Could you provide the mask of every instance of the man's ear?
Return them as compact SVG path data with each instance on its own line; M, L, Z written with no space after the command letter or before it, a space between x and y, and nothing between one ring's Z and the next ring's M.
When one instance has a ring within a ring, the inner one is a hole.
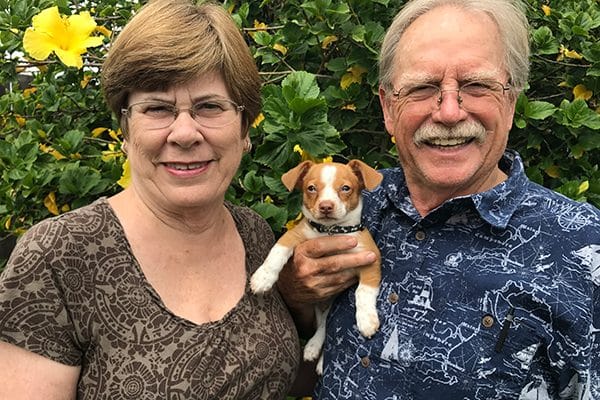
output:
M383 112L384 120L385 127L387 132L392 136L393 136L395 124L395 115L392 102L386 93L384 88L381 86L379 86L379 99L381 107Z
M516 96L509 96L508 98L508 102L506 106L506 111L507 115L505 116L506 120L505 130L508 132L512 129L514 117L518 95L514 95Z

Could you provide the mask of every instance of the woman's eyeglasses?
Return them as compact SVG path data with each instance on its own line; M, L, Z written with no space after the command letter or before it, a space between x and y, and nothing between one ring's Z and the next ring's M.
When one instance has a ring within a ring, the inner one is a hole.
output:
M144 125L146 129L163 129L169 127L176 119L181 112L188 112L193 119L200 125L207 128L218 128L226 126L234 122L245 107L227 99L211 99L194 103L191 108L179 108L173 104L157 100L139 102L129 105L129 107L121 109L121 113L126 116L136 120Z

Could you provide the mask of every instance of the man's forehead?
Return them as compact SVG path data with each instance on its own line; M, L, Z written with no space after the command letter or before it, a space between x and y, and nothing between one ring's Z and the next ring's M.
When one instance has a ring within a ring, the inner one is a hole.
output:
M468 10L452 5L443 5L435 8L420 16L411 23L400 38L395 51L394 64L395 81L437 83L449 78L463 81L474 80L497 79L503 73L504 49L498 29L490 17L484 12Z

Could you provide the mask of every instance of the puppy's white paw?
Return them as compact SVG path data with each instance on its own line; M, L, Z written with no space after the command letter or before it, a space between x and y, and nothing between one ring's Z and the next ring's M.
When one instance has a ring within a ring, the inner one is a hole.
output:
M370 312L357 312L357 323L358 329L363 336L369 338L373 336L378 330L380 325L377 313L375 310Z
M368 338L372 337L379 328L380 324L378 317L376 306L378 289L367 285L359 285L356 290L355 297L356 295L356 320L358 329L362 335Z
M304 348L304 352L303 356L305 361L313 361L317 359L321 353L322 343L318 343L318 341L310 339L307 343Z
M263 293L271 289L274 284L277 280L280 272L287 261L293 252L293 248L281 245L277 242L272 248L261 266L256 271L251 278L250 283L251 290L255 293Z
M315 368L316 373L320 376L324 375L323 374L323 354L320 355L319 360Z
M273 269L267 267L263 264L252 276L250 282L250 286L253 293L258 294L263 293L271 289L274 284L277 280L279 270L277 273L273 272Z

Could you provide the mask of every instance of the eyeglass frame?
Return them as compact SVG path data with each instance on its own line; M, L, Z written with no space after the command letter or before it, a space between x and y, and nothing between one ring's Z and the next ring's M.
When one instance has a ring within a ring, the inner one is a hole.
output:
M419 101L424 101L429 99L433 99L437 96L436 103L439 108L443 100L443 92L457 92L457 102L462 109L463 98L460 95L461 90L466 86L472 85L480 83L495 84L502 90L502 95L513 88L509 81L505 84L497 80L491 79L483 79L481 80L475 80L464 83L455 89L442 89L439 85L428 83L422 83L414 86L413 88L422 87L426 87L435 88L437 91L437 95L425 98ZM400 94L404 88L397 89L393 88L392 95L397 101L401 100ZM494 94L498 92L492 89L491 89ZM408 99L408 95L402 97Z
M125 108L121 108L121 114L131 119L132 115L131 108L143 104L158 104L166 106L171 112L173 119L169 124L163 127L152 129L164 129L172 125L177 119L181 112L187 112L193 120L204 126L204 125L195 118L198 114L194 111L194 107L203 102L201 101L192 104L192 107L184 108L179 108L174 104L161 100L146 100L134 103ZM234 110L236 114L243 112L246 108L245 105L239 105L232 100L225 98L220 98L217 100L227 102L234 106ZM219 127L227 126L235 120L233 120Z

